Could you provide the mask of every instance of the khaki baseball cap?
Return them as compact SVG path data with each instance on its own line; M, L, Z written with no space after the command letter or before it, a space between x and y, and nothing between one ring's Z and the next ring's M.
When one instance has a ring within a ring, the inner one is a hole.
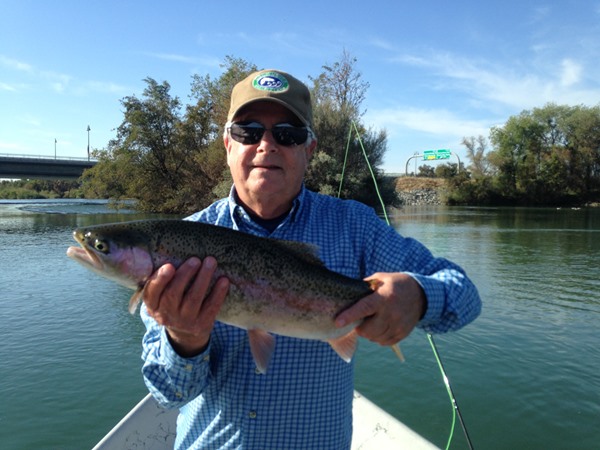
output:
M305 126L312 126L312 110L310 93L306 85L288 73L273 69L269 69L252 73L234 87L232 91L230 108L227 120L231 122L242 107L256 101L272 101L283 105L297 116Z

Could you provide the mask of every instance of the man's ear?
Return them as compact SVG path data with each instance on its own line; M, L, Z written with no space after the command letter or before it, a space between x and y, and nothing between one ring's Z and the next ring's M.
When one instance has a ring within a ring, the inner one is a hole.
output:
M308 158L309 160L312 156L317 145L317 140L313 138L309 146L306 147L307 160Z
M223 138L224 145L227 153L228 156L230 152L230 145L231 143L230 138L228 133L224 133Z

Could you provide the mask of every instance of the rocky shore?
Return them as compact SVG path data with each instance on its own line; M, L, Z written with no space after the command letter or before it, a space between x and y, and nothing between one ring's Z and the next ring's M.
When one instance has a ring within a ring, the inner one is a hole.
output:
M439 179L415 177L401 177L396 180L396 192L402 203L405 206L438 205L442 205L443 201L440 194L444 188L445 184L443 180Z
M442 204L438 190L434 189L416 189L418 190L404 191L397 192L398 197L402 200L402 205L407 206L437 205L441 205Z

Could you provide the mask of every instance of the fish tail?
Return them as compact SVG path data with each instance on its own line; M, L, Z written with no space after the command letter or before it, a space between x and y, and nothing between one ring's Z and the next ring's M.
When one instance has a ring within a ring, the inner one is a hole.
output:
M377 279L371 279L366 281L368 283L371 290L376 291L383 283L383 282Z

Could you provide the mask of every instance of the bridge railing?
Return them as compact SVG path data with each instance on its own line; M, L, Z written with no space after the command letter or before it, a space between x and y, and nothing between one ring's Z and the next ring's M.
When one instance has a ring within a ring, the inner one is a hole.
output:
M0 157L15 158L39 159L50 160L63 160L63 161L67 160L74 161L97 161L93 158L81 157L57 156L57 157L49 155L40 155L22 154L18 154L0 153Z

